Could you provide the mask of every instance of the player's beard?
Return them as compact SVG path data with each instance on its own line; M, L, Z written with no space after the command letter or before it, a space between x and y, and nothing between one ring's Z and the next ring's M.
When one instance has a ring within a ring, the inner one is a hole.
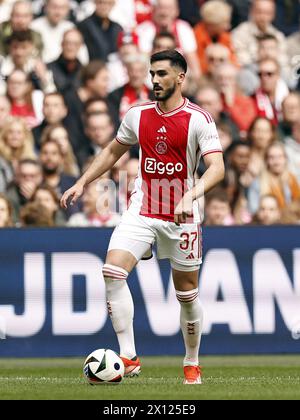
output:
M175 83L172 87L166 90L165 91L163 95L159 95L162 91L154 92L155 98L157 101L164 102L171 98L174 94L176 90L176 85Z

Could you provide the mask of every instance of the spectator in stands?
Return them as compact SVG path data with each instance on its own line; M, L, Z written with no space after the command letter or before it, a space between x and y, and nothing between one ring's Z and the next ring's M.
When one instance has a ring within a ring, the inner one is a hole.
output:
M274 142L267 150L265 160L266 168L260 176L260 177L255 180L250 187L248 193L249 208L252 214L256 213L259 206L260 198L265 195L274 195L278 201L280 209L284 209L291 203L299 199L300 197L300 186L295 175L289 170L287 157L284 145L278 142Z
M205 205L205 225L210 226L229 226L234 224L234 221L232 213L228 196L225 190L219 189L215 189L206 196Z
M297 80L300 76L300 45L300 29L299 31L291 35L287 38L287 50L288 58L289 62L293 69Z
M30 78L23 70L15 69L7 79L7 95L11 104L11 115L20 117L24 119L29 127L32 128L38 125L42 120L42 105L43 95L41 91L33 89L32 83Z
M19 0L14 3L12 10L11 16L9 21L7 21L0 25L0 54L5 55L8 53L8 45L7 40L9 39L13 32L24 31L30 30L35 48L35 55L41 55L43 48L43 44L41 35L35 31L30 28L33 18L32 6L31 1L23 0Z
M106 181L103 179L99 180L101 181L97 181L88 185L84 193L82 200L83 207L83 211L72 216L68 222L68 226L85 227L113 227L117 225L120 221L120 215L113 212L109 205L109 192L106 192L102 186L101 182Z
M86 161L89 156L94 156L99 153L112 141L114 133L114 126L111 119L110 115L107 113L92 113L86 116L86 134L89 141L89 146L90 150L88 156L81 156L81 161Z
M239 84L245 94L252 96L255 92L260 86L259 69L259 63L264 60L268 60L269 59L278 61L278 57L280 52L279 47L278 39L273 35L266 34L259 37L257 41L258 41L258 58L257 62L249 64L248 66L244 66L239 73L238 78ZM291 69L287 62L285 66L280 65L280 76L289 87L295 88L295 81L291 76Z
M120 172L123 171L127 172L128 167L127 166L129 162L131 159L131 153L128 151L118 160L114 166L111 171L111 178L119 188L120 178Z
M276 17L274 25L276 26L276 28L283 32L286 36L291 34L297 30L299 26L300 6L300 2L297 0L276 0Z
M0 0L0 23L2 23L9 20L11 15L12 8L15 1L16 0Z
M153 11L153 7L154 1L152 0L134 0L135 6L135 16L136 24L138 25L146 21L147 21L151 20Z
M280 123L278 128L280 140L284 140L286 137L290 137L292 134L292 129L294 124L300 121L300 94L295 92L291 92L282 103L282 113L283 119Z
M153 46L151 55L152 54L156 54L156 53L168 50L173 50L177 48L176 38L171 32L163 31L156 35L153 41Z
M277 61L272 59L264 59L259 64L260 87L255 93L254 97L257 115L263 117L268 118L277 127L282 115L282 104L290 92L285 82L280 77L280 67Z
M287 61L286 48L286 42L284 34L277 30L272 24L274 20L276 11L276 4L274 0L254 0L252 5L248 22L241 23L232 33L234 48L236 52L239 63L244 66L257 62L258 58L257 52L258 50L258 44L257 40L260 36L268 34L275 36L278 41L280 53L277 58L281 65L286 65Z
M61 45L64 32L70 29L74 26L73 23L67 20L70 9L70 0L46 0L45 9L45 16L42 16L34 20L31 25L31 28L41 34L44 46L42 55L44 63L49 63L57 59L61 53Z
M38 186L42 181L42 175L41 168L39 164L36 160L27 159L20 161L20 162L16 171L15 180L8 186L7 191L7 198L11 201L13 208L13 219L14 223L19 222L19 216L20 208L24 205L30 201L35 191Z
M226 64L217 68L215 75L215 79L217 87L222 96L223 106L223 111L227 113L235 124L237 125L243 137L245 137L249 128L257 114L255 105L252 99L242 94L239 89L237 82L238 69L231 64Z
M130 159L119 169L124 171L127 175L127 190L128 198L128 202L130 198L135 189L135 182L137 178L138 174L139 166L139 159L133 158Z
M282 211L281 222L283 224L290 224L288 225L296 224L300 225L300 200L295 200L297 201L292 202L287 208Z
M60 208L59 199L54 189L46 185L41 185L35 191L31 201L36 203L44 209L47 209L51 216L52 221L54 226L64 226L66 222L65 216L63 212Z
M288 158L289 163L289 167L293 173L297 176L298 181L300 184L300 118L293 123L291 131L291 136L285 138L284 142L285 146L285 150Z
M4 95L0 95L0 131L6 122L10 114L11 110L11 106L10 102L6 96Z
M42 134L45 128L51 125L62 124L67 116L68 110L66 105L62 94L58 92L53 92L55 93L45 94L43 101L43 107L42 109L44 118L40 125L39 125L32 130L34 138L36 151L40 149L41 139Z
M8 40L9 49L9 55L1 62L0 71L2 77L6 78L11 74L14 69L20 69L28 75L35 89L41 90L45 92L51 92L56 90L51 72L47 68L40 58L35 56L35 48L33 42L32 31L28 30L24 31L13 32L11 36Z
M45 228L54 227L53 218L50 211L36 202L30 202L23 207L20 211L20 218L21 226L25 228L30 228L41 227Z
M11 227L13 226L12 217L12 213L13 211L12 206L10 202L5 195L0 193L0 228L6 228Z
M135 188L135 183L138 172L139 162L139 156L131 156L131 152L127 151L121 158L114 166L111 171L111 178L114 182L117 187L118 193L118 210L120 214L123 214L128 208L130 201L131 196Z
M6 160L0 155L0 193L4 193L6 191L7 187L9 184L13 179L14 173L13 174L13 169L8 161Z
M152 20L147 21L138 26L137 31L139 38L140 47L141 51L147 54L151 53L155 36L162 31L166 31L170 32L175 36L177 47L186 57L190 71L194 80L198 80L201 74L199 63L197 59L197 45L194 33L192 27L185 21L178 19L179 11L178 0L157 0L154 7Z
M154 4L156 0L116 0L115 5L112 10L110 14L110 19L118 23L126 30L131 31L138 25L144 22L152 19L153 4Z
M82 34L88 49L90 60L102 60L107 63L110 54L117 52L117 44L118 34L122 31L122 27L117 23L110 20L109 16L111 11L115 4L115 0L94 0L96 8L94 14L78 24L78 27Z
M128 74L127 69L125 63L129 57L133 56L137 56L139 54L138 37L135 32L127 32L123 31L119 33L117 43L118 48L118 52L110 56L110 59L107 65L110 77L109 86L109 93L123 86L128 83Z
M272 195L265 195L261 197L258 210L256 214L253 219L253 224L256 224L265 226L269 226L279 224L281 224L281 213L280 209L279 204L276 197Z
M195 26L195 33L197 44L198 59L203 73L206 74L208 71L208 61L206 55L206 50L210 45L218 43L226 47L229 51L231 63L237 63L232 43L230 34L232 9L230 5L220 0L212 0L208 2L205 2L201 8L202 22Z
M78 177L80 174L79 168L70 141L67 130L65 128L62 124L56 124L47 126L42 134L41 141L41 145L49 140L53 140L57 142L60 146L63 154L63 172L67 175L75 177Z
M230 146L231 146L234 141L230 127L230 126L224 123L220 123L216 125L219 135L220 141L222 146L223 152L226 152Z
M181 19L186 21L189 22L192 27L193 27L201 20L200 15L199 5L204 2L197 0L179 0L180 18Z
M237 224L244 224L250 222L251 218L247 208L247 191L253 179L253 178L248 169L250 158L250 145L243 141L234 142L227 150L226 155L227 167L225 179L223 183L228 195L233 215Z
M78 58L80 50L83 45L83 39L81 34L75 27L66 31L63 36L62 45L62 52L60 56L54 61L48 64L48 68L52 71L54 82L58 91L62 92L63 91L70 88L79 88L80 84L80 74L82 67L82 65Z
M271 144L275 142L276 138L276 131L270 120L265 118L259 117L254 120L254 121L249 130L248 139L251 145L251 154L248 169L254 178L258 177L261 174L265 167L265 155L268 148Z
M65 99L68 109L68 114L65 121L65 125L69 133L73 148L75 153L80 150L84 149L88 152L89 147L85 137L84 116L85 103L92 98L100 98L104 99L107 97L109 78L107 67L104 62L99 61L92 61L82 69L81 78L81 86L77 89L69 89L64 94ZM82 165L81 161L78 162Z
M234 141L239 140L239 130L237 126L226 112L223 111L223 107L222 98L219 92L212 86L207 86L199 89L195 96L196 102L199 106L211 114L215 121L217 125L227 125L230 131L230 134Z
M26 124L23 119L17 118L11 118L7 120L0 134L0 154L11 166L14 171L16 170L20 161L24 159L33 159L36 157L34 152L33 143L33 139L31 133L28 129Z
M205 51L205 55L207 63L207 69L206 74L201 77L199 84L205 86L208 84L214 84L214 76L216 72L219 67L230 63L230 50L226 47L220 44L212 44L207 47Z
M138 55L140 56L130 56L125 63L128 71L129 82L109 95L109 101L113 108L115 122L121 121L130 107L139 103L146 102L151 98L150 89L146 85L146 81L148 73L148 62L145 56Z
M85 103L84 113L86 116L90 114L97 113L109 113L109 107L107 101L104 99L95 97L88 100Z
M40 157L40 161L42 166L44 181L45 184L53 188L56 192L60 198L63 192L72 186L76 182L76 178L65 174L63 171L64 161L64 156L61 148L59 144L54 140L49 139L41 145Z
M247 21L249 14L250 9L252 1L254 0L227 0L227 2L231 5L233 10L232 17L232 27L235 28L242 23L246 21Z

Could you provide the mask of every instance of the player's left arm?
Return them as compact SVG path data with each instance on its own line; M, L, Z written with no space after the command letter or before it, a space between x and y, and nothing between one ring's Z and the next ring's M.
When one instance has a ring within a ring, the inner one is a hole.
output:
M186 223L187 217L193 215L193 202L198 199L202 197L224 179L225 173L225 168L223 156L223 152L216 152L214 153L208 154L203 157L207 169L201 178L191 190L186 193L181 201L178 205L175 211L175 223L179 224L182 223Z

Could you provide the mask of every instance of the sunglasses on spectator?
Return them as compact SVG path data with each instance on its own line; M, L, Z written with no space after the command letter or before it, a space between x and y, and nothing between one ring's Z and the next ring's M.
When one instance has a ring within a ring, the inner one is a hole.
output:
M273 72L269 71L270 72L265 71L267 72L260 71L258 74L260 78L265 76L268 77L272 77L277 74L277 72Z

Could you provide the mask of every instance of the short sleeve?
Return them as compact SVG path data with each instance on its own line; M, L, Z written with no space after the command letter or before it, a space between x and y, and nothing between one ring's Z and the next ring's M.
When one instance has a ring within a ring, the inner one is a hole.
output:
M137 117L136 112L135 113L136 108L131 108L126 114L121 124L117 134L116 140L123 145L132 146L138 143L138 139L135 130L135 125Z
M197 122L197 141L200 147L202 157L211 153L222 153L223 151L218 132L214 121L207 122L200 118Z

